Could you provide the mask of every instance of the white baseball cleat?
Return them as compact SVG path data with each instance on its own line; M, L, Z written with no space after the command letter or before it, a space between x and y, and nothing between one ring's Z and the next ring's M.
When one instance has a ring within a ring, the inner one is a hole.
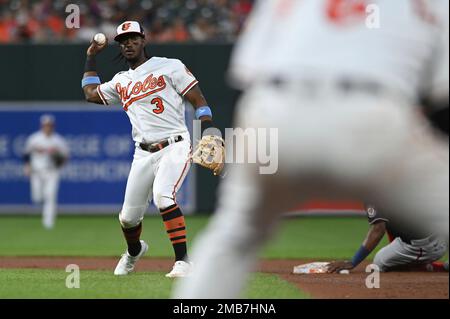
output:
M165 275L166 277L171 278L180 278L189 276L192 272L193 264L188 262L182 261L176 261L171 272Z
M128 250L123 254L116 267L114 271L114 275L127 275L134 270L136 262L147 252L148 248L148 247L147 243L140 239L141 247L142 245L141 250L137 256L133 256L129 255Z

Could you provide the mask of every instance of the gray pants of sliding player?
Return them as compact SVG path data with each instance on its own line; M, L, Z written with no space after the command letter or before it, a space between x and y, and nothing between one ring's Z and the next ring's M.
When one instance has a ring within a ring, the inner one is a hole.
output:
M380 271L387 271L394 267L430 263L440 259L444 256L448 248L448 244L445 240L438 238L427 238L420 240L411 241L411 244L403 242L400 238L397 238L386 246L381 249L376 255L373 262L380 268Z

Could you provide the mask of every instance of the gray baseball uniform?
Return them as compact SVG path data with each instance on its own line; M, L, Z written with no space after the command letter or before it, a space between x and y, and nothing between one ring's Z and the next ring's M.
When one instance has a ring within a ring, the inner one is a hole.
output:
M385 216L373 207L367 207L367 212L368 220L371 225L381 221L386 222L386 229L391 243L382 248L376 255L373 262L379 267L381 271L386 271L394 267L418 264L430 263L440 259L444 256L448 248L448 243L442 238L433 234L426 233L422 230L413 229L394 220Z

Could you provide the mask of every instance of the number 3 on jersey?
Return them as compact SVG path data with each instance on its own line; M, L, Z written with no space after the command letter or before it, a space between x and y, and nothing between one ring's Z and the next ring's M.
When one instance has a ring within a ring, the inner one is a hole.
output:
M158 97L151 99L151 104L156 106L155 107L153 110L154 113L157 114L162 114L160 113L164 112L164 107L162 99Z

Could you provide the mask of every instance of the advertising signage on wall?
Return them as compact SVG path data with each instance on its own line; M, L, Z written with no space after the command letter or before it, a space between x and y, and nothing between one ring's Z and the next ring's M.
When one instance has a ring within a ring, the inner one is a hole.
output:
M134 152L134 143L131 137L131 126L127 117L120 107L94 107L83 102L64 102L36 103L2 102L0 106L0 212L6 213L21 212L38 212L31 202L29 179L24 175L22 158L26 139L32 133L39 130L39 119L42 114L51 113L56 119L56 131L67 140L70 150L70 160L61 173L61 180L58 198L60 210L73 213L94 212L102 212L117 213L120 209L123 199L126 183ZM177 196L177 200L186 212L193 212L195 208L195 177L192 169ZM192 123L192 114L187 112L187 123ZM154 210L153 204L148 210Z

